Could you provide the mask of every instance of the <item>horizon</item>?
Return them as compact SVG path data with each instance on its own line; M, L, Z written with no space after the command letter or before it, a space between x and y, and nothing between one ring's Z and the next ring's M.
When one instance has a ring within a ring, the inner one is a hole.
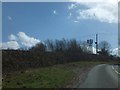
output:
M11 46L12 44L12 48L27 47L31 47L38 43L39 42L44 41L48 39L52 39L52 40L65 38L66 39L71 39L73 38L77 40L86 41L89 39L93 39L94 43L95 41L95 34L97 34L98 32L99 41L106 41L110 43L112 47L112 51L118 48L118 31L116 19L113 13L113 12L117 11L112 8L113 7L112 3L106 3L102 6L99 2L96 6L95 3L90 3L86 4L86 3L66 2L60 2L62 3L56 2L37 2L32 3L26 2L10 2L12 3L7 2L3 2L2 7L2 11L3 19L2 24L3 22L3 27L2 34L3 34L2 38L3 40L1 44L0 42L0 46L4 47L6 48ZM107 6L107 8L103 9L104 6ZM95 11L95 10L99 10L99 13ZM112 5L112 6L108 6L109 5L109 4ZM98 7L97 5L101 5ZM11 41L14 40L14 42ZM92 46L95 47L95 45Z

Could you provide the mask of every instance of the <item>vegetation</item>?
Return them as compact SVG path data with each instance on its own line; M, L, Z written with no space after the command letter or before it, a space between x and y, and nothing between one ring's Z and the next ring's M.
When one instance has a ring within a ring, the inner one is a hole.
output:
M99 43L100 54L103 55L109 56L111 51L110 52L111 46L107 41L103 41Z
M115 56L110 55L109 48L109 43L105 42L102 42L98 45L101 46L100 50L101 50L99 54L94 54L87 49L89 47L88 46L87 42L79 42L74 39L70 40L61 39L63 40L59 40L51 41L53 40L48 40L44 43L40 43L33 47L28 50L2 50L2 64L3 82L3 87L22 87L24 88L29 87L27 88L34 87L56 87L60 87L62 86L70 80L75 75L74 70L79 67L79 71L82 67L85 67L102 63L117 63L119 59L118 57L113 57ZM63 66L58 66L61 64L63 64ZM71 63L73 64L68 64Z
M83 62L76 62L64 64L51 66L43 68L31 69L29 69L25 71L18 71L5 76L3 82L3 88L55 88L66 87L73 78L75 78L75 76L77 76L76 72L78 72L77 69L80 71L84 68L84 70L91 66L92 66L102 63L106 63L104 62L100 62L96 61L98 62L89 62L91 63Z
M79 42L74 39L70 40L61 39L63 40L59 40L53 41L51 40L47 40L46 43L40 43L33 47L28 50L3 50L2 53L3 65L2 63L3 69L3 74L5 74L14 71L21 70L25 70L29 68L33 68L44 67L53 65L57 64L61 64L70 62L83 61L90 61L94 60L99 61L108 61L108 62L112 60L116 61L119 59L110 55L109 50L109 44L106 42L102 42L99 46L101 45L101 53L98 55L92 53L87 50L88 44L85 42Z

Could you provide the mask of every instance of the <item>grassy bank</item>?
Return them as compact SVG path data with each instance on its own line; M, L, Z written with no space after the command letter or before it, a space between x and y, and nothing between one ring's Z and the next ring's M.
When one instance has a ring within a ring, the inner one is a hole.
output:
M88 68L88 67L96 65L102 63L106 63L104 62L99 62L92 61L90 62L77 62L65 64L61 64L48 67L42 68L33 69L29 69L25 71L20 71L19 73L19 71L6 75L3 80L3 88L50 88L65 87L65 85L66 85L76 76L76 72L77 74L81 69Z

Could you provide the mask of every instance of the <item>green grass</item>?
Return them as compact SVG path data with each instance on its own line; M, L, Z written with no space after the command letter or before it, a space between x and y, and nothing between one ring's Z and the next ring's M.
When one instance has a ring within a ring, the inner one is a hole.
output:
M68 83L73 77L74 75L75 77L75 73L72 71L75 70L77 68L82 68L87 67L98 64L103 63L101 62L74 62L72 63L64 64L47 67L43 68L31 69L28 70L23 72L24 73L18 72L16 72L9 75L4 78L3 83L3 88L54 88L61 87Z
M49 67L50 68L35 69L29 70L23 73L18 73L13 76L9 76L5 78L7 79L3 82L3 87L12 88L12 87L17 88L21 87L34 88L32 87L40 88L44 88L57 87L61 87L58 85L62 85L66 81L71 78L72 74L71 76L72 70L69 70L61 68Z

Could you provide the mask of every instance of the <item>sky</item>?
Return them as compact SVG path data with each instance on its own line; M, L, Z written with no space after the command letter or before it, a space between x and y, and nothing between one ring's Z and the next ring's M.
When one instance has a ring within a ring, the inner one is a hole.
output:
M71 39L75 38L76 40L87 41L87 39L93 39L95 43L95 34L98 33L98 38L99 42L102 41L106 41L110 43L113 50L114 51L117 49L118 45L118 24L117 19L118 15L117 8L117 0L110 0L110 2L59 2L10 2L3 2L2 7L2 42L0 43L0 47L5 49L9 48L13 49L17 49L21 47L26 47L28 48L33 46L40 42L43 42L48 39L52 39L52 40L65 38L66 39ZM95 47L95 44L93 44L93 47Z

